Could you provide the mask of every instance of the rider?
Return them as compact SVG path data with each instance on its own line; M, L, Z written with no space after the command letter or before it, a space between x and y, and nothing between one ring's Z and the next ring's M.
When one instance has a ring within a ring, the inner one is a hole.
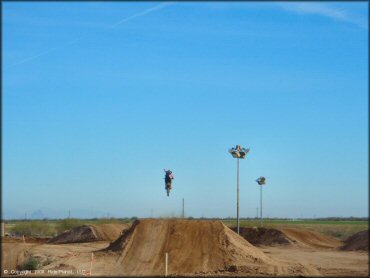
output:
M175 178L171 170L165 170L164 168L165 174L165 180L166 186L168 183L171 189L172 179L174 179Z

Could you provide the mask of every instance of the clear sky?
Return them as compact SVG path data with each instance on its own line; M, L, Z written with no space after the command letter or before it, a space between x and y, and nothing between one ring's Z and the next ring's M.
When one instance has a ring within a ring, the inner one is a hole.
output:
M181 200L185 197L186 215L196 217L224 217L236 215L236 163L227 150L237 144L252 148L247 159L240 161L241 199L241 217L254 217L259 203L259 189L255 179L262 175L267 177L267 185L263 188L264 216L273 217L368 216L368 3L360 3L215 3L210 2L175 3L144 2L138 3L72 3L13 3L2 3L3 13L3 147L3 210L5 218L36 214L46 217L65 217L69 209L74 217L114 216L119 217L178 216L181 211ZM169 197L165 195L163 167L175 173L174 187Z

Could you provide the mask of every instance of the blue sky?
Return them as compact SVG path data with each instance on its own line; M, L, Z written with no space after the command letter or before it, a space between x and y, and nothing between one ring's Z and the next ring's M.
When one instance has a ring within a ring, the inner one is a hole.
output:
M69 209L75 217L173 216L181 213L181 199L185 198L186 214L195 217L233 217L236 213L236 162L226 150L236 144L252 148L246 160L241 161L241 217L255 216L259 201L259 190L255 179L262 175L269 177L264 190L264 216L273 217L368 216L368 6L367 2L349 3L300 2L292 3L221 3L205 2L178 3L174 2L108 3L95 2L79 3L15 3L5 2L3 6L3 209L5 217L20 217L41 210L44 217L65 217ZM163 167L172 169L176 177L170 198L164 194Z

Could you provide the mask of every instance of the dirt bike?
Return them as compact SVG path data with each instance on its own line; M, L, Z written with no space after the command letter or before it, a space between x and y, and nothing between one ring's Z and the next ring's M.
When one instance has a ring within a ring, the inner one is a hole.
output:
M173 172L169 170L165 170L164 168L164 170L166 174L164 179L165 181L165 189L167 193L167 196L169 196L170 191L172 188L172 179L174 179L174 177L172 173Z
M167 195L168 197L171 189L171 183L167 183L165 188L167 192Z

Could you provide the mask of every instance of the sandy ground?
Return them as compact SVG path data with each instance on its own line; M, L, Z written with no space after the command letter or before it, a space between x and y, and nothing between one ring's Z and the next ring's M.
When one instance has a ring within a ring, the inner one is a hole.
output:
M49 270L72 270L72 275L83 275L90 271L91 263L91 253L98 250L105 248L109 245L109 242L99 242L79 243L58 245L48 244L2 243L2 274L6 274L3 270L7 270L9 274L29 256L36 257L42 262L50 261L50 263L40 268L45 272L40 274L47 274ZM109 260L103 260L96 263L94 260L93 264L97 275L104 275L104 273L109 273ZM51 271L49 274L56 276Z
M1 255L2 261L2 269L16 269L17 265L21 264L24 260L26 255L26 251L31 249L32 247L36 245L37 244L27 244L16 242L12 242L8 243L2 243L2 257Z
M307 276L345 276L349 277L362 276L368 276L368 252L349 251L327 250L322 249L318 250L310 248L300 248L288 246L277 246L275 247L260 247L260 250L276 261L282 263L298 263L307 267L318 270L316 274L311 273ZM48 270L72 270L72 275L81 275L86 274L90 271L91 261L91 252L103 249L110 244L106 242L96 242L92 243L88 243L57 245L42 244L4 243L2 247L3 253L3 270L10 270L15 269L16 263L23 259L23 255L25 251L34 256L49 257L54 262L42 268L46 275ZM92 272L93 276L120 275L124 274L117 267L118 257L106 254L98 259L94 257L92 268ZM248 273L238 272L236 273L228 272L222 273L211 273L211 275L245 275ZM201 275L201 272L196 275ZM207 273L202 274L207 275Z
M130 229L126 229L118 239L112 243L105 241L82 243L58 244L58 245L39 242L33 243L23 243L12 240L2 243L2 275L6 269L8 274L30 256L35 257L44 264L37 275L46 275L55 276L56 274L72 276L89 274L91 269L93 276L152 275L165 275L165 253L169 253L169 266L168 271L170 275L207 276L269 275L298 276L344 276L351 277L368 275L368 251L341 251L337 248L340 242L334 239L302 230L297 229L284 231L297 244L291 245L267 246L254 246L248 242L218 221L172 220L142 220L137 222Z
M324 249L302 248L289 246L267 247L265 246L260 248L264 253L277 260L292 262L302 262L318 270L321 275L336 276L346 276L350 277L359 276L368 276L369 255L368 252L358 251L340 251L333 249Z

